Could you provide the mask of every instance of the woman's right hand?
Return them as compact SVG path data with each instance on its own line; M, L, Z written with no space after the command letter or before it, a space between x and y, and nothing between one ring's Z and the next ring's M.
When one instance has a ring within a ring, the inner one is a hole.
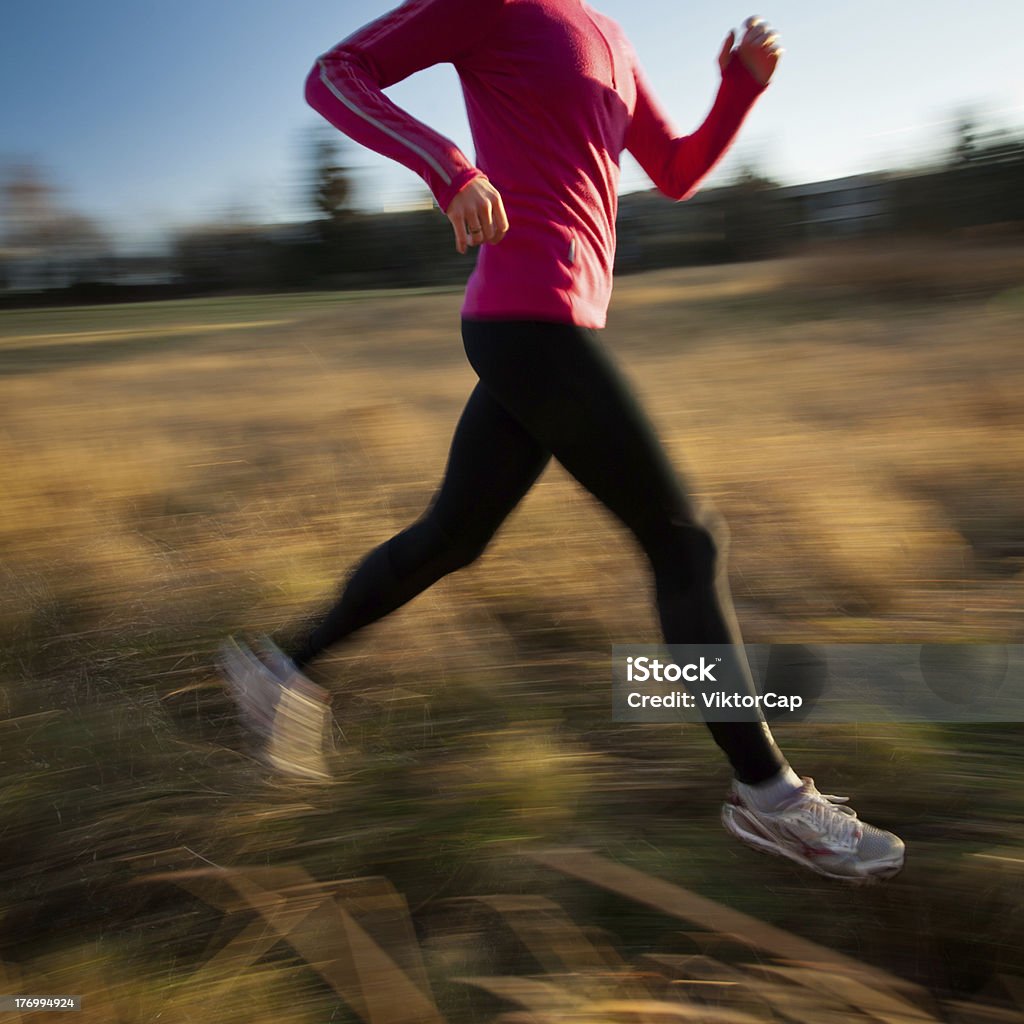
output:
M445 212L454 229L457 249L463 255L469 246L476 246L483 243L498 244L507 233L509 225L500 194L485 177L476 177L456 195Z

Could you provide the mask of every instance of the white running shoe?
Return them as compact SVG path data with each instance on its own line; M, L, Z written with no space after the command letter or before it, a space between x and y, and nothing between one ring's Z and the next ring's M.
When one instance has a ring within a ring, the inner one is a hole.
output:
M237 705L240 717L244 724L261 740L268 738L272 733L274 719L280 696L281 683L245 644L233 637L229 637L221 643L218 653L218 663L228 690Z
M325 779L330 778L324 752L331 744L330 693L308 680L269 640L264 643L265 651L263 659L236 638L227 638L220 647L220 663L228 689L235 701L243 721L261 742L260 757L267 765L283 773L306 779Z
M307 678L292 660L269 636L261 635L257 638L258 644L256 655L261 662L283 685L293 687L312 698L329 704L330 697L328 692Z
M791 799L773 811L762 811L743 798L741 788L735 779L727 803L723 804L722 821L726 829L745 843L761 851L786 857L828 878L864 883L889 878L899 872L904 862L904 843L898 836L860 821L853 809L843 805L848 798L819 793L810 777L804 777L802 786Z

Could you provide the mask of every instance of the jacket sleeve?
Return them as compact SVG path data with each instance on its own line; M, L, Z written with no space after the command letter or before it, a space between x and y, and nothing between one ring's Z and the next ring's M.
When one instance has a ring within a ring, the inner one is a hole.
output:
M626 146L660 191L676 201L691 197L732 143L754 102L765 89L750 73L736 54L725 67L719 90L711 110L702 125L691 135L679 136L658 103L634 55L633 66L637 97L634 115L627 132Z
M408 114L385 96L383 90L422 69L441 63L455 63L472 52L484 38L501 6L500 0L408 0L403 4L357 31L318 58L306 81L306 101L335 127L359 143L410 168L422 177L444 211L455 195L475 178L484 176L451 141Z

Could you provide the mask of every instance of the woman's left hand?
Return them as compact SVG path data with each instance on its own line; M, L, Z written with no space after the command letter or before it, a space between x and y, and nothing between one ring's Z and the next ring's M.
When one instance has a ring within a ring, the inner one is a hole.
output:
M773 75L781 55L785 51L780 50L778 36L762 19L753 16L746 19L744 26L746 30L738 48L734 51L735 32L731 32L725 41L719 56L719 63L723 74L727 65L736 52L753 77L762 85L767 85Z

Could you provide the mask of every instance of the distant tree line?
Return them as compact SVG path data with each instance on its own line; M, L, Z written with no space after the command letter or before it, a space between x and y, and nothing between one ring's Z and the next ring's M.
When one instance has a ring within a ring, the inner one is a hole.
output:
M971 120L962 120L956 128L955 139L945 159L933 167L912 172L857 176L821 186L783 186L751 167L743 168L730 186L701 194L682 206L707 204L708 219L718 227L713 249L722 261L763 258L784 253L808 241L853 234L864 236L955 238L1016 238L1024 243L1024 135L1001 132L982 133ZM701 262L701 249L689 246L690 261L681 252L675 262Z
M994 225L1024 225L1024 136L1004 132L985 134L969 119L959 121L950 158L944 165L930 172L899 181L896 190L896 205L900 230L937 233Z
M355 208L353 179L336 132L318 131L307 144L305 192L311 216L306 222L268 227L237 217L178 230L166 258L119 258L103 226L63 206L56 189L28 164L9 169L0 187L0 303L114 301L118 299L251 291L362 288L456 284L465 280L472 258L456 254L448 221L436 208L372 215ZM719 262L773 256L827 231L868 233L948 235L1001 230L1024 238L1024 135L982 132L972 120L961 121L947 157L933 168L915 173L880 176L878 185L822 187L782 187L753 167L744 168L728 186L704 191L685 204L673 204L651 192L620 197L618 268L624 272L681 264Z

